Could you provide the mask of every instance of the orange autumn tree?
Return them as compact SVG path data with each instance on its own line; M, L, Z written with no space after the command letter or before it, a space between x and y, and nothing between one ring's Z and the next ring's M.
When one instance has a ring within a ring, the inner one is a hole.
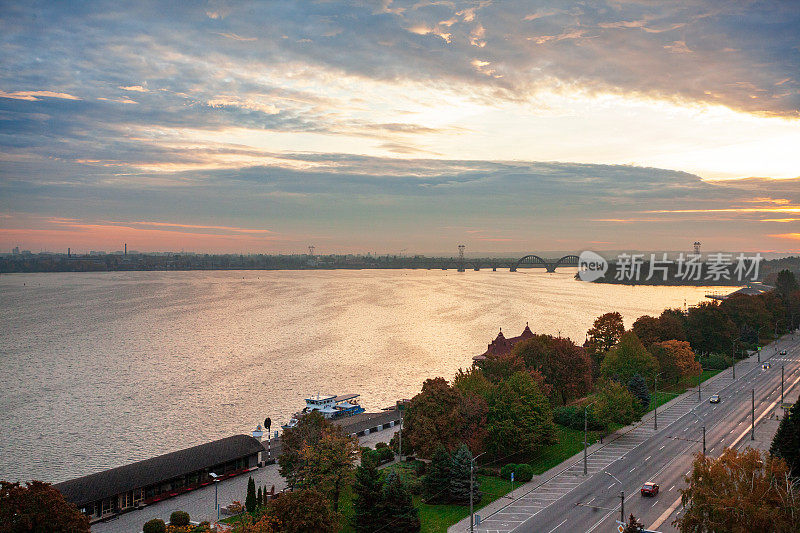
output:
M663 349L669 359L669 365L675 369L678 378L691 378L698 375L701 369L700 363L698 362L689 342L676 340L669 340L654 344L653 349L654 353L661 363L661 359L656 353L659 348ZM662 368L664 368L665 364L661 364Z
M681 491L685 513L672 523L683 533L713 531L723 531L733 533L746 533L769 530L774 533L800 532L800 494L790 475L789 467L782 459L769 456L763 457L759 451L749 448L742 452L729 448L717 459L698 453L695 457L691 473L685 479L689 486Z

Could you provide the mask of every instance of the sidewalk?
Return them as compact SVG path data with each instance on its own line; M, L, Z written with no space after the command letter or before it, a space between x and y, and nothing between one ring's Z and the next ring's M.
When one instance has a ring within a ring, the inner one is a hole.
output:
M516 501L569 470L579 462L582 466L583 456L583 449L558 465L539 475L534 477L531 481L517 488L513 491L479 509L475 509L475 514L480 516L482 521L509 506ZM646 429L649 425L652 432L654 412L652 411L643 416L641 420L620 429L604 438L602 444L597 442L586 448L591 460L591 454L605 447L626 436L636 429ZM698 388L694 387L658 407L659 424L665 426L686 413L671 413L670 409L687 400L696 402ZM731 370L727 369L703 382L701 390L702 397L706 398L731 382ZM757 365L755 354L737 363L737 374L741 371L742 375ZM462 533L469 530L470 520L469 516L448 528L448 533Z

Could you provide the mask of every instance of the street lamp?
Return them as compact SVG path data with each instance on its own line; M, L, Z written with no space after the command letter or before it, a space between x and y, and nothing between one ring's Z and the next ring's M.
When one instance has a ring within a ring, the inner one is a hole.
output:
M658 406L657 387L657 380L659 376L663 375L664 372L660 372L655 376L654 381L655 379L654 388L655 403L654 414L654 430L658 430L657 423L657 410Z
M587 439L587 431L588 427L587 420L587 411L589 406L593 405L596 401L589 404L584 407L584 475L588 474L587 460L588 462L587 453L588 444Z
M209 476L213 478L215 489L215 507L217 515L217 522L219 521L220 517L219 507L218 502L218 490L219 476L213 472L209 472Z
M703 455L706 455L706 427L703 421L697 414L692 411L688 411L702 424L702 435L703 441L702 439L703 449Z
M474 517L473 508L474 480L474 476L473 472L474 468L474 464L477 459L478 458L486 453L486 452L477 455L471 459L470 468L470 533L474 533Z
M621 522L625 523L624 502L624 490L620 491L621 507ZM608 475L614 479L622 488L622 482L612 474L608 473L610 472L605 471L604 473Z

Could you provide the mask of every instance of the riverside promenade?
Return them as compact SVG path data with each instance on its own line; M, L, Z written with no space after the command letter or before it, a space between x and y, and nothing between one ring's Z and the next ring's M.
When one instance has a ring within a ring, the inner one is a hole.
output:
M217 518L215 510L215 485L210 485L148 506L143 509L128 512L108 521L93 524L91 528L93 533L141 533L143 524L150 519L159 518L167 522L171 513L176 510L189 512L192 521L197 522L207 520L213 523ZM334 421L345 428L347 432L358 436L360 446L374 447L378 442L388 442L399 428L399 424L391 425L398 417L396 411L383 411L378 413L365 413ZM249 477L252 477L257 487L262 486L268 490L274 485L276 492L286 488L286 482L279 472L277 464L271 464L254 470L250 473L237 476L217 483L217 497L221 508L235 501L244 502ZM280 453L280 439L273 439L272 444L273 458ZM385 424L387 429L381 429Z

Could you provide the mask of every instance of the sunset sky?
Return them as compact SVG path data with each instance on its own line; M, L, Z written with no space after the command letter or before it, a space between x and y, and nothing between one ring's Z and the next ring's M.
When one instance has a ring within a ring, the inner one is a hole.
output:
M696 239L716 250L800 251L800 2L609 0L605 2L425 1L331 1L252 2L1 2L0 35L0 253L17 246L35 251L138 249L142 251L303 252L312 243L319 252L452 253L462 241L471 252L605 249L684 250Z

